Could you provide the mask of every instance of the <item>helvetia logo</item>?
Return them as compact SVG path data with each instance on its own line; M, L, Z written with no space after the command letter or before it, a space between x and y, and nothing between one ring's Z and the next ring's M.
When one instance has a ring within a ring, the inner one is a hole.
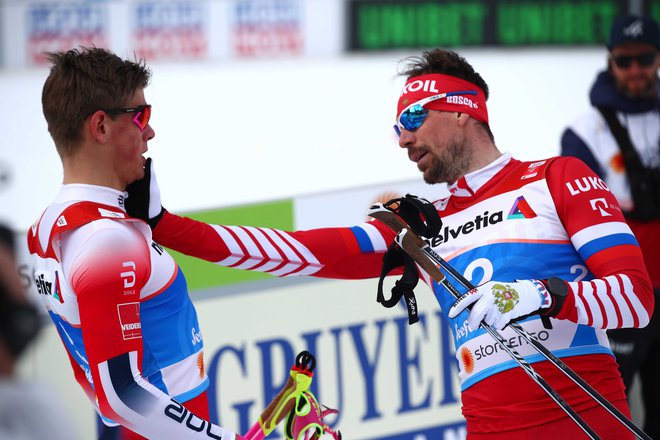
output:
M51 277L46 278L47 272L37 273L35 271L35 283L38 293L42 295L46 295L51 296L55 299L59 301L59 303L63 304L63 297L60 290L58 272L57 274L57 270L54 274L54 282L49 279Z
M441 233L430 241L431 246L435 247L454 239L458 238L461 235L465 235L485 227L499 223L503 221L503 211L500 211L492 213L486 211L482 214L478 215L471 221L465 223L454 228L450 226L446 226Z
M524 218L528 219L533 218L537 216L524 197L525 196L519 196L515 201L506 219L520 219Z
M449 226L445 226L439 235L430 240L429 244L433 247L438 246L462 235L466 235L474 231L502 222L504 219L504 211L499 211L491 213L486 210L483 214L477 215L474 219L456 227ZM520 219L529 219L538 216L523 196L518 196L515 201L505 220Z

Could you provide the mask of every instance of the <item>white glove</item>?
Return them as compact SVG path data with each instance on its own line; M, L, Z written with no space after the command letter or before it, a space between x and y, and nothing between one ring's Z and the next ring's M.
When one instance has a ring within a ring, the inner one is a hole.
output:
M501 330L511 321L541 310L549 309L552 303L551 295L541 281L533 279L531 280L518 280L514 282L506 282L490 281L468 292L457 300L450 309L448 313L449 318L454 318L471 305L468 318L468 325L473 330L478 329L482 321L497 330Z

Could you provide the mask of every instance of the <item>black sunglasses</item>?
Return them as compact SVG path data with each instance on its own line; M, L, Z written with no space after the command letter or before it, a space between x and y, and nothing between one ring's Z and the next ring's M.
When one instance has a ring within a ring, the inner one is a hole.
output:
M149 122L151 114L151 105L140 105L140 106L132 108L101 109L95 110L87 115L86 117L89 117L97 111L102 111L111 115L130 114L135 114L132 120L143 132L145 130Z
M636 61L639 66L644 67L650 67L655 61L657 53L654 51L649 51L635 56L625 55L616 56L612 58L617 67L624 69L630 68L633 61Z
M141 105L134 108L105 109L100 109L109 114L117 114L134 113L135 117L133 118L133 122L143 131L145 130L149 122L151 114L151 105Z

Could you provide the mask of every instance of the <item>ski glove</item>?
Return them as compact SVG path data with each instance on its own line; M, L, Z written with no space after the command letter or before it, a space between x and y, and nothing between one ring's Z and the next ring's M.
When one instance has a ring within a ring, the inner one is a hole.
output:
M536 313L543 313L552 306L552 297L543 282L533 279L531 280L518 280L514 282L508 282L490 281L468 292L462 296L453 304L448 313L449 318L454 318L469 307L472 306L469 311L468 322L469 327L474 330L478 329L482 321L496 330L502 330L510 321Z
M147 222L153 231L166 210L161 206L160 192L154 170L152 158L147 158L145 166L145 170L143 178L132 183L126 189L128 196L125 202L126 211L132 217L141 219Z

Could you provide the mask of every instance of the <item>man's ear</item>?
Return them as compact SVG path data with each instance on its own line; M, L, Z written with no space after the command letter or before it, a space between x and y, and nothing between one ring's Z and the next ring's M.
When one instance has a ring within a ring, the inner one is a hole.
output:
M91 115L88 123L88 127L91 134L98 143L105 143L109 135L109 128L108 124L109 120L109 116L103 111L99 110Z
M457 115L459 126L463 127L466 124L470 117L467 113L457 112Z

